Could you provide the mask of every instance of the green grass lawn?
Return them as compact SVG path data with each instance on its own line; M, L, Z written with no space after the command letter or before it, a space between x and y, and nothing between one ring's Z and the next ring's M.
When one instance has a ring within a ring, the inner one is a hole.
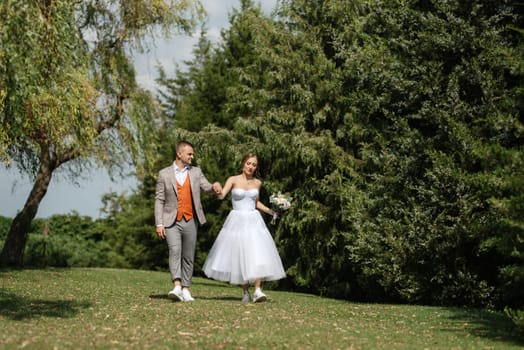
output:
M191 291L197 300L192 303L173 302L166 297L171 287L168 272L84 268L71 269L0 270L0 349L231 349L523 349L524 339L516 334L511 323L503 314L483 310L405 305L363 304L266 289L269 299L265 304L240 303L241 288L196 277Z

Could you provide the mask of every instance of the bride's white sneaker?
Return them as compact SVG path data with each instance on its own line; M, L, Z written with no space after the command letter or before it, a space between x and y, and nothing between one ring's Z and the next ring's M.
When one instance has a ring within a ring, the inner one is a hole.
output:
M257 303L259 302L263 302L267 300L267 296L259 289L256 289L253 296L254 296L253 301L253 302Z
M247 292L245 293L244 294L241 300L243 302L251 302L251 298L249 293Z

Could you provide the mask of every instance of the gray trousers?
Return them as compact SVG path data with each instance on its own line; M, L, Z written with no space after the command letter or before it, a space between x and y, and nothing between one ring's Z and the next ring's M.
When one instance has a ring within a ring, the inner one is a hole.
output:
M198 224L197 220L194 218L188 221L184 219L176 222L171 226L166 228L166 239L169 251L169 265L172 281L179 279L181 282L182 286L189 287L191 284L194 266L194 261L197 233L197 228Z

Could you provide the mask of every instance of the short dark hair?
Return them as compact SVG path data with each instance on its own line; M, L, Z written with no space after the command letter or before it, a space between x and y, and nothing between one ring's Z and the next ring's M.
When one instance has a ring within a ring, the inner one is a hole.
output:
M189 146L194 149L194 147L190 142L185 140L182 140L178 142L176 146L176 150L174 151L179 152L183 147L188 146Z

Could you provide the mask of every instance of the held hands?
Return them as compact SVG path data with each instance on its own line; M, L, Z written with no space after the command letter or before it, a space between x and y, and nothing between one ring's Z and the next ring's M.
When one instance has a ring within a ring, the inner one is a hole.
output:
M218 182L214 182L212 186L213 186L213 190L214 190L216 195L219 196L222 194L222 187L220 183Z

